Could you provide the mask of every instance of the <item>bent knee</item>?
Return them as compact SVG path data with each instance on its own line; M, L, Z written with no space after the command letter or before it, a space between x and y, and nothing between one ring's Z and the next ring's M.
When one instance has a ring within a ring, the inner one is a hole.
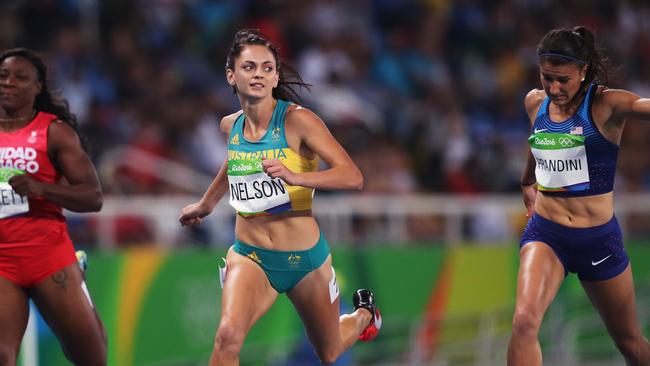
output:
M107 340L103 331L92 335L78 336L74 337L74 339L66 338L59 338L64 355L72 364L80 366L85 365L107 366Z
M524 309L516 311L513 320L512 329L513 335L520 337L530 337L537 338L541 324L542 316L534 313L536 312Z
M335 363L341 354L342 352L337 349L331 348L315 348L315 351L318 357L322 364L326 364L327 365Z
M87 348L81 348L72 352L64 350L64 353L70 362L75 365L81 366L85 365L100 366L107 366L107 352L106 345L104 342L101 347Z
M616 339L615 342L616 346L623 356L627 359L634 359L641 354L649 347L647 341L643 337L639 336L640 337L631 337L623 339Z
M239 352L243 344L245 336L244 332L239 331L237 328L228 323L222 323L219 327L216 334L215 339L215 350L219 351L234 352Z
M0 345L0 365L14 365L16 364L17 356L16 350L10 348L1 344Z
M318 357L322 364L329 365L334 364L337 360L339 356L337 353L324 353L326 354L317 353Z

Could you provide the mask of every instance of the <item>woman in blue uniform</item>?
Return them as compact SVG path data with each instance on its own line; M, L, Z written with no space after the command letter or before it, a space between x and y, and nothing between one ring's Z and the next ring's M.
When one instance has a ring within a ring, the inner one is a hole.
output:
M588 28L578 26L572 29L554 29L544 36L537 48L542 89L534 89L525 97L525 107L531 122L530 150L526 167L522 176L522 193L530 219L520 241L520 265L512 333L508 351L508 365L542 365L542 356L538 336L542 318L568 272L576 273L593 305L598 311L611 337L629 365L650 365L650 345L644 337L638 324L632 275L628 258L623 246L621 230L613 211L613 183L620 140L626 120L630 118L650 120L650 99L642 98L628 91L606 88L607 72L602 56L596 48L594 36Z
M375 337L381 325L381 318L369 290L357 290L353 300L355 311L351 314L339 316L338 288L328 245L312 215L311 208L314 189L341 190L362 188L363 180L361 173L345 151L333 137L323 122L311 111L291 102L298 98L291 85L305 86L300 77L280 62L276 47L255 30L241 30L236 34L228 55L226 66L226 78L240 101L242 110L221 119L221 128L228 138L228 158L200 201L183 208L180 218L181 225L199 225L226 193L230 195L230 203L238 212L235 229L236 241L227 254L227 264L223 286L221 316L210 365L237 365L243 342L252 325L269 309L280 293L286 293L302 318L309 338L322 362L331 363L358 339L369 340ZM330 168L317 171L318 158L323 159Z

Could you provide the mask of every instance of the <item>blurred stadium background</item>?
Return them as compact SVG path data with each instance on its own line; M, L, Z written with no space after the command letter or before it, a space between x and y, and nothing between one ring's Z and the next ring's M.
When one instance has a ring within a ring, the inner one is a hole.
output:
M89 251L88 284L109 333L110 365L206 365L219 316L218 261L233 239L233 213L222 203L204 226L195 230L181 229L176 220L181 208L199 198L224 159L225 143L217 128L220 117L238 109L238 103L224 79L225 54L235 31L243 26L260 28L280 45L284 59L298 68L313 90L302 93L305 103L322 117L365 174L366 186L361 194L318 192L314 211L332 245L345 308L355 288L366 285L375 291L385 319L381 336L373 343L357 345L337 363L344 365L504 365L515 291L518 236L526 220L519 194L519 177L524 161L529 126L521 103L526 92L539 85L535 49L542 34L555 27L581 24L593 27L616 68L609 83L650 97L650 5L647 1L511 0L243 0L219 1L197 0L5 0L0 3L0 49L26 45L43 53L50 65L52 81L70 103L79 120L101 178L106 197L104 209L97 215L68 214L70 230L77 248ZM635 273L640 319L647 336L650 330L650 125L632 122L627 125L616 180L617 214L623 226ZM574 275L566 281L545 319L541 338L547 365L623 365ZM284 296L251 332L241 356L244 365L315 365L299 319ZM67 365L57 343L42 320L35 319L22 351L22 365Z

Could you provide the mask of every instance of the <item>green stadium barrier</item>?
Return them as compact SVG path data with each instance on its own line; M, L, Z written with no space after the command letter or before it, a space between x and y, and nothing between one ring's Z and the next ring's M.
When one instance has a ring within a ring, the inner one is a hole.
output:
M513 306L518 262L516 246L481 246L465 245L457 247L400 245L390 247L334 248L334 264L341 289L341 300L348 308L353 291L360 287L370 287L375 293L384 317L384 327L378 341L355 346L351 352L353 358L365 360L408 352L414 341L432 354L441 341L474 336L460 331L447 321ZM109 336L109 366L180 365L205 364L209 358L218 321L221 296L217 268L224 251L134 249L113 253L91 253L87 282ZM304 330L297 314L285 296L281 296L273 307L251 330L242 354L242 364L262 364L285 358L304 341ZM650 283L650 245L628 245L637 283ZM41 331L39 357L43 365L67 365L56 339ZM581 289L574 275L563 286L559 296L579 296Z

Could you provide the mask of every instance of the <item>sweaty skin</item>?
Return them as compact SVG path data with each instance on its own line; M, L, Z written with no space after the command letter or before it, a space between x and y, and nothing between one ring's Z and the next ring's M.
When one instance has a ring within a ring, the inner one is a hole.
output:
M330 190L359 189L363 186L363 176L342 147L333 137L321 119L308 109L293 105L285 113L285 136L290 149L306 159L321 158L329 168L320 171L296 173L287 168L280 159L263 159L263 171L272 178L280 178L288 185ZM231 248L227 255L227 274L223 289L220 321L210 365L237 365L244 340L250 329L275 301L279 294L270 284L263 269L254 261L237 253ZM369 310L361 308L351 314L339 315L339 298L331 299L329 282L333 279L331 254L321 266L307 274L287 295L300 315L310 340L322 363L333 363L341 353L351 346L370 323L372 316ZM237 118L243 113L245 117L242 140L259 141L267 132L277 102L271 91L281 82L275 55L265 45L247 44L234 59L232 68L227 68L226 78L238 96L242 110L221 119L221 129L227 139ZM310 209L267 216L237 217L235 231L237 239L265 249L280 251L306 250L313 247L320 237L320 229ZM182 225L192 226L201 224L205 216L211 213L217 203L228 191L227 160L199 202L189 205L182 210L179 220Z

